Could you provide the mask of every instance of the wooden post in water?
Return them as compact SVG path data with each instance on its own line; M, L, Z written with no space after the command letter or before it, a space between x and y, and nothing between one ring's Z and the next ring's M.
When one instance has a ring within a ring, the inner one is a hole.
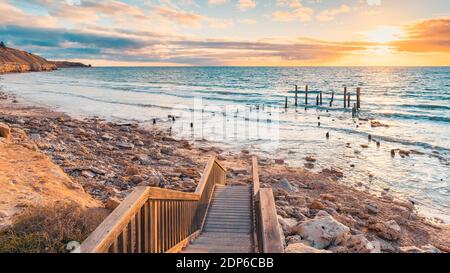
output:
M289 108L288 107L288 98L286 95L285 100L285 109Z
M332 107L334 100L334 91L332 91L332 94L330 103L330 107Z
M344 108L348 107L347 106L347 87L344 87Z
M357 91L357 102L356 106L358 110L359 109L361 108L360 99L361 88L359 87L358 86L356 93Z
M347 107L350 108L351 106L350 107L351 99L351 95L350 91L347 95Z
M295 107L299 106L298 105L298 87L299 86L295 85Z
M321 90L319 95L320 97L320 105L322 105L322 91Z
M316 106L320 105L319 104L319 95L317 95L316 98Z
M305 105L308 105L308 85L306 85L305 88Z

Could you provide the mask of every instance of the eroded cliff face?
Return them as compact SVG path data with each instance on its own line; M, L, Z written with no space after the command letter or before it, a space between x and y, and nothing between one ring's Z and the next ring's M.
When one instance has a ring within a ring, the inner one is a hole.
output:
M36 71L48 71L55 70L58 68L54 63L50 62L43 58L24 51L6 47L0 47L0 74L5 73L23 72Z

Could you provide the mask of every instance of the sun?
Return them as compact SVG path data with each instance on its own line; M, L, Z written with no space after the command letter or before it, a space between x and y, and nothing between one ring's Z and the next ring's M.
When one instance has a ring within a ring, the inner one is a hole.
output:
M398 27L386 26L381 26L373 30L365 33L366 39L367 41L376 43L385 44L386 44L399 39L403 36L404 33L402 29Z

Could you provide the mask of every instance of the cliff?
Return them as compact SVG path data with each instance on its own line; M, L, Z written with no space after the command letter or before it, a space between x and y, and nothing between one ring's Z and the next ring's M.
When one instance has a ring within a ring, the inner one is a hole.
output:
M43 58L24 51L6 47L7 46L0 46L0 73L24 72L35 71L48 71L55 70L58 68L54 63L50 62Z
M86 65L82 63L75 62L61 61L49 61L43 58L25 51L20 50L7 47L2 43L0 43L0 74L7 73L23 72L38 71L49 71L56 70L59 68L86 67L91 67L91 65Z
M84 67L91 67L91 65L87 65L79 62L75 62L61 61L52 61L51 63L55 64L57 68L67 68Z

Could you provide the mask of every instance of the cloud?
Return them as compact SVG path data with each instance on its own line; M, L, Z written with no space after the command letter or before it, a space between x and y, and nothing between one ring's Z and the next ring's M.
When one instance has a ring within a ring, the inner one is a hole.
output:
M443 18L426 20L425 20L408 25L404 27L405 36L398 40L389 44L399 51L422 53L427 52L439 52L450 53L450 17Z
M320 21L330 21L332 20L338 15L350 12L351 10L352 9L348 6L344 4L339 7L334 9L329 9L321 11L316 17L317 20Z
M208 4L211 5L222 5L228 2L226 1L228 0L208 0Z
M175 21L180 24L196 28L201 27L201 24L202 20L206 19L206 17L193 13L185 12L170 8L159 6L153 9L154 12L160 16L161 16L169 20L171 20Z
M256 2L253 0L238 0L237 4L237 8L241 11L245 11L249 9L255 8L256 6Z
M41 53L44 57L52 59L86 59L131 62L164 63L171 63L193 65L210 65L235 64L245 62L251 64L248 60L270 62L276 60L280 62L286 62L319 61L337 59L345 53L364 49L364 45L348 43L335 43L304 39L289 41L274 40L270 41L239 41L223 39L195 39L187 37L155 35L151 32L136 32L133 38L133 33L126 33L129 38L118 35L103 35L63 29L34 28L19 26L1 26L0 35L6 38L7 43L37 53Z
M277 5L283 7L288 7L293 10L287 11L276 11L272 13L272 20L280 22L285 22L297 20L304 21L311 21L314 13L314 10L310 8L303 6L299 0L277 0Z

